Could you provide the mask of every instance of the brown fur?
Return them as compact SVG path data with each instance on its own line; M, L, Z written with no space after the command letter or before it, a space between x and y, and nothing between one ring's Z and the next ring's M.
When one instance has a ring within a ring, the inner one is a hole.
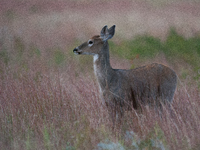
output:
M91 38L92 39L100 39L100 35L96 35Z

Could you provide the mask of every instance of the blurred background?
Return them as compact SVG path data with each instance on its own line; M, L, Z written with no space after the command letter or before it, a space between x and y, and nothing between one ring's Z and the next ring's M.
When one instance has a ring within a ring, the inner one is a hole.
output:
M0 149L63 149L68 150L81 149L98 149L98 143L108 141L121 144L125 149L152 149L164 147L171 149L199 149L200 137L200 91L200 0L194 0L79 0L0 0ZM141 117L129 115L125 116L123 128L114 134L111 129L111 122L106 108L102 105L99 97L98 86L93 71L92 56L75 56L72 51L76 47L94 35L98 35L104 25L111 26L115 24L116 28L115 36L109 41L111 62L112 68L131 69L154 62L162 63L172 68L179 75L178 85L173 104L175 117L166 116L166 120L160 120L152 111ZM127 142L126 135L129 131L134 134ZM156 148L156 142L161 144Z
M158 37L163 40L165 39L170 28L172 27L176 28L177 32L187 38L192 37L199 33L200 29L200 13L199 15L200 5L198 0L151 0L138 0L118 1L106 0L102 1L88 0L83 0L79 1L73 0L65 1L67 0L45 0L41 1L33 0L1 0L0 10L1 16L0 20L1 26L1 43L8 46L13 40L14 36L19 38L27 44L33 44L43 49L54 46L58 46L65 47L70 44L75 40L85 40L94 34L99 34L100 29L106 24L109 26L116 24L117 25L115 38L122 38L129 39L134 37L137 35L141 35L146 34Z
M200 28L200 5L198 0L129 0L125 1L117 0L105 0L101 1L89 0L83 0L79 1L73 0L41 0L43 1L35 0L1 0L0 11L1 16L0 21L1 44L5 47L11 46L14 38L19 38L27 45L33 44L42 50L54 46L58 46L66 49L70 45L76 40L84 41L95 34L99 34L101 28L105 25L110 26L114 24L117 26L116 31L115 40L120 39L129 39L133 38L137 35L142 35L147 34L165 40L168 33L171 27L175 28L177 32L187 38L192 37L199 34Z
M174 55L175 51L184 52L191 55L195 53L200 53L198 49L192 50L191 45L195 45L192 43L186 44L184 40L199 36L200 30L200 2L197 0L132 0L125 1L117 0L106 0L102 1L90 0L83 0L79 1L73 0L45 0L41 1L37 0L1 0L0 11L0 41L1 57L6 61L12 61L16 55L20 57L23 55L40 55L40 57L52 59L57 58L57 56L52 56L61 54L64 58L58 58L63 60L71 54L73 48L87 40L92 36L98 34L104 25L112 26L114 23L116 26L116 34L111 43L113 47L111 50L116 50L112 53L122 57L126 52L130 61L142 55L153 55L164 51L165 55L171 53ZM172 50L176 44L177 40L179 41L178 50ZM165 41L168 44L163 47L162 46ZM130 42L132 45L127 48ZM120 45L123 50L120 51ZM187 50L179 50L183 48ZM185 45L181 43L182 41Z

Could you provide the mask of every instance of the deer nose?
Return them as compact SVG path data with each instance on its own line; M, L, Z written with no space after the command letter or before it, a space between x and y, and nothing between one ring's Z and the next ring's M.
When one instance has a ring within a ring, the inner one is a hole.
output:
M74 53L79 55L80 53L81 55L81 51L77 48L76 47L73 51Z
M76 48L72 51L75 53L77 53L78 49Z

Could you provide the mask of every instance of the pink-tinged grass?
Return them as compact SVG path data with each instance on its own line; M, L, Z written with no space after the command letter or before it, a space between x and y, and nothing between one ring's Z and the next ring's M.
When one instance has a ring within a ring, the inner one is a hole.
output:
M34 65L38 63L38 61L28 65L30 69L20 69L20 67L15 67L1 63L2 73L1 71L0 98L0 123L1 149L64 149L67 147L78 149L94 149L99 142L109 139L114 142L122 141L125 147L130 148L131 144L124 139L125 131L132 131L137 135L137 139L142 141L140 146L148 145L150 139L154 139L158 138L170 149L199 149L200 115L200 93L195 82L191 79L193 85L189 87L186 81L179 79L179 83L175 95L174 101L172 105L173 110L172 114L165 108L162 120L151 108L145 107L142 115L133 110L126 113L120 128L115 131L112 130L112 122L109 116L106 108L102 103L99 97L98 86L91 68L86 68L81 72L82 68L87 66L76 61L72 60L62 67L57 66L51 67L45 65L45 63L41 63L39 67ZM112 59L112 63L124 69L129 62L121 60Z
M45 5L36 0L23 2L27 5L16 5L17 1L9 2L4 0L1 6L0 50L0 149L12 149L27 150L60 149L95 149L99 142L103 142L108 139L114 142L121 142L127 149L131 148L132 141L125 141L124 136L126 131L133 131L136 135L135 139L141 147L151 148L150 140L158 138L170 149L178 150L199 149L200 122L200 93L198 88L199 80L193 80L192 67L181 60L175 60L170 63L166 60L164 54L158 55L156 59L142 60L139 58L130 61L111 56L111 63L114 68L129 69L156 61L169 65L177 72L180 78L172 106L173 110L173 116L165 108L162 120L151 108L145 108L144 114L140 114L133 110L126 113L120 128L112 132L112 122L109 116L106 108L102 103L99 97L98 86L92 70L92 62L91 58L86 58L72 57L70 46L67 46L70 42L71 46L74 39L85 40L94 34L98 34L103 25L110 23L118 25L118 30L114 40L118 42L123 38L129 38L135 35L147 33L163 38L168 32L169 27L175 26L179 32L188 37L198 35L199 29L198 21L199 3L178 3L159 8L152 7L142 2L133 2L113 1L105 2L100 4L84 2L80 3L70 1L66 3L63 1L59 3L52 1ZM99 14L100 10L110 8L108 11ZM55 50L55 48L60 47L66 51L66 53L59 49ZM67 53L69 58L61 57ZM107 19L103 18L106 13ZM115 8L120 6L120 10Z

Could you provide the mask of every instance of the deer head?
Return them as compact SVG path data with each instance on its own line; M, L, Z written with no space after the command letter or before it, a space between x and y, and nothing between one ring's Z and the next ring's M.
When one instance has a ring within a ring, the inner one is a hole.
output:
M75 54L82 55L93 55L103 53L103 49L102 48L105 44L106 42L107 44L107 40L112 38L114 36L115 30L115 25L114 25L110 28L108 29L107 25L103 27L100 33L100 35L92 36L94 37L90 38L87 42L85 42L79 46L74 49L73 51Z

